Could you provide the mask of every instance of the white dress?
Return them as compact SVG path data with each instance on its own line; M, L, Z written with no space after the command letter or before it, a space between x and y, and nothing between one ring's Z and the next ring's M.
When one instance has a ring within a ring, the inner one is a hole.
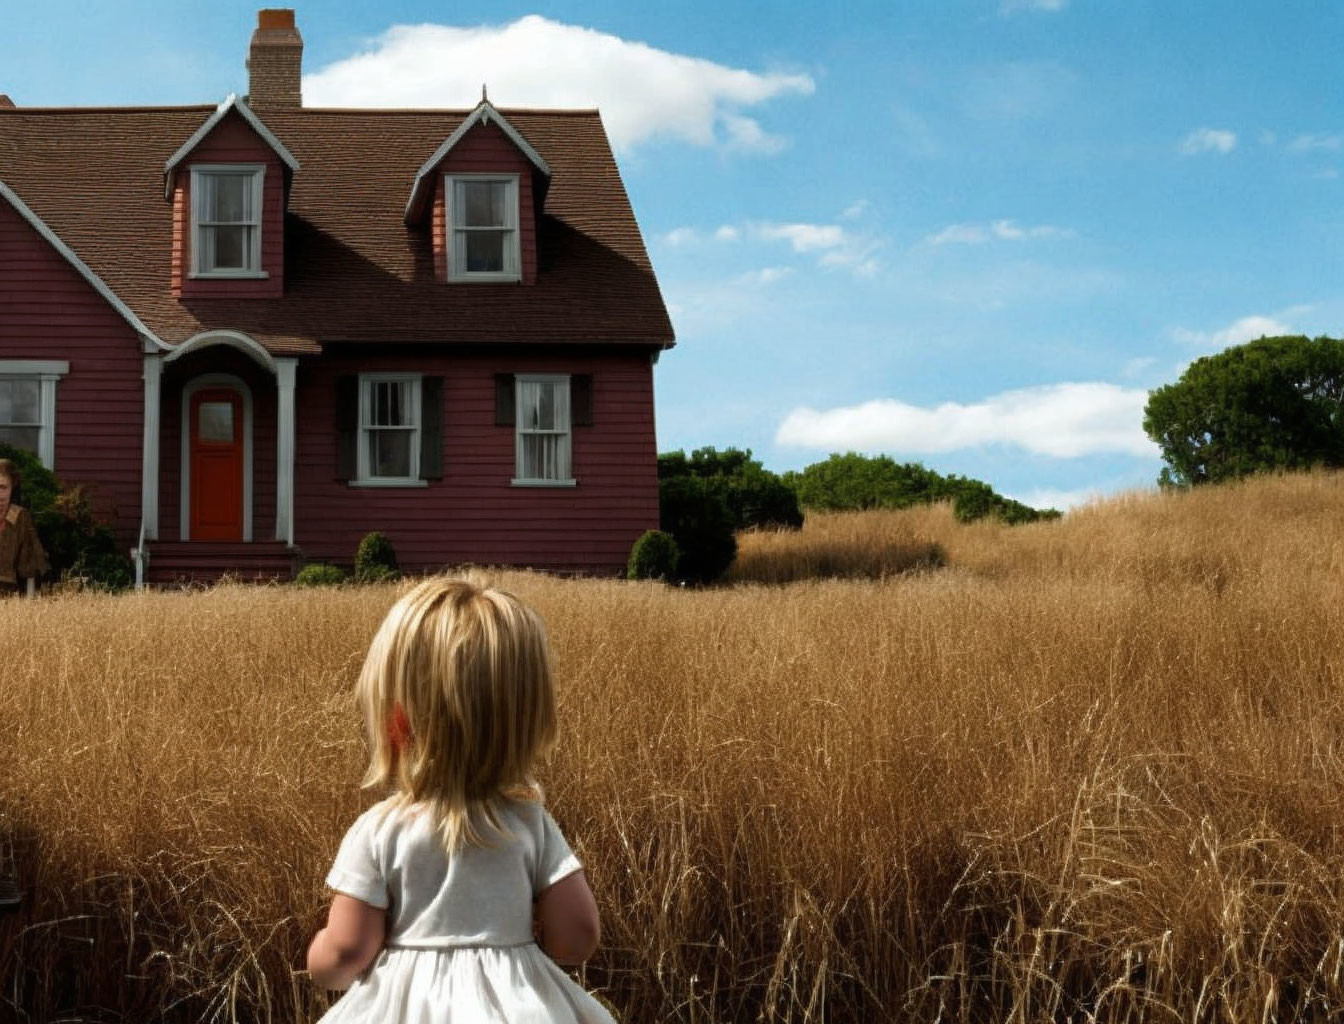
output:
M450 857L425 816L413 808L389 811L382 803L361 814L344 838L326 882L332 889L390 912L386 945L369 968L321 1019L322 1024L353 1022L399 1022L403 1024L461 1022L614 1024L609 1013L545 954L532 939L533 897L581 867L551 816L539 802L510 801L502 820L515 838L495 839L492 847L467 846Z

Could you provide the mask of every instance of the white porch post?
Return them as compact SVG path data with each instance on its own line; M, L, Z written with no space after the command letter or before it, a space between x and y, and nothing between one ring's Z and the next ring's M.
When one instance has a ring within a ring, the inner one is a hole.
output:
M159 504L158 486L162 356L156 352L143 354L144 405L142 461L142 520L145 540L157 539Z
M292 545L295 537L293 514L295 439L294 392L297 359L275 358L278 401L277 428L276 499L276 538Z

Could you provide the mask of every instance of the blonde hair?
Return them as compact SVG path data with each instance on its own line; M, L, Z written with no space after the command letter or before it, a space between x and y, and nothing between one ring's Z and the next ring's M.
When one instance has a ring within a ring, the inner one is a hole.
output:
M427 579L402 597L388 612L372 642L357 684L357 696L369 734L371 760L362 785L394 789L390 807L424 804L450 853L465 844L489 845L489 833L508 835L498 815L505 799L541 799L531 774L534 763L553 746L557 729L549 647L542 619L514 596L474 580L441 578Z

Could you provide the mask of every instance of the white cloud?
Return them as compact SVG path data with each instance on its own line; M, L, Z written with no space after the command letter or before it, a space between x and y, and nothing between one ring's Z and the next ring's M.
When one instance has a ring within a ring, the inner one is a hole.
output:
M1049 225L1042 225L1023 227L1008 219L1000 219L986 225L972 224L954 224L925 239L931 245L960 244L980 245L994 239L1006 241L1020 241L1032 239L1063 238L1073 237L1074 232L1070 229Z
M1040 455L1066 459L1098 453L1116 453L1146 457L1156 455L1158 449L1144 434L1141 423L1148 392L1100 382L1055 384L1004 392L973 404L946 403L933 407L919 407L893 399L879 399L855 406L822 411L802 407L789 412L776 431L776 444L822 450L876 450L915 454L936 454L991 445L1013 446Z
M758 240L787 242L793 252L801 254L817 254L819 265L849 269L859 276L873 276L879 268L874 255L882 243L868 236L854 233L839 225L826 224L756 222L748 225L749 233Z
M753 232L760 238L767 240L787 240L794 251L800 253L824 249L831 249L844 245L847 236L843 227L836 225L823 225L803 223L778 224L774 223L762 223L753 225Z
M1008 495L1014 499L1033 508L1042 509L1052 508L1062 511L1066 511L1101 500L1105 495L1097 486L1069 490L1050 488L1036 488L1027 493Z
M737 242L740 238L740 233L739 229L731 225L721 225L715 232L714 236L717 241L726 242Z
M786 267L767 267L745 273L736 278L741 284L762 287L769 286L793 273L792 268Z
M1210 331L1199 331L1178 327L1171 331L1172 337L1183 344L1203 350L1215 352L1262 337L1290 335L1296 333L1292 327L1281 321L1268 316L1253 315L1244 317L1221 329Z
M517 106L599 108L613 144L620 151L651 140L669 138L698 145L775 152L784 144L743 111L786 95L812 95L816 86L810 75L775 72L757 73L667 51L591 29L529 15L506 25L462 28L431 24L394 26L371 41L367 51L335 62L302 79L305 102L312 106L461 108L475 106L484 82L494 103L502 107Z
M1063 10L1068 4L1068 0L1002 0L1000 10L1004 13L1012 13L1018 11L1036 11L1057 12Z
M1293 139L1287 146L1288 150L1294 152L1312 152L1317 151L1338 152L1344 148L1344 138L1339 135L1317 134L1302 134Z
M680 227L667 232L663 239L668 244L675 247L691 244L698 241L698 235L694 228L688 227Z
M870 201L866 199L862 199L854 202L847 206L841 214L841 218L847 220L856 220L861 218L871 209L872 205Z
M1188 156L1207 152L1230 153L1237 143L1237 137L1234 132L1204 128L1191 133L1180 143L1180 153Z
M982 244L988 240L988 233L981 225L953 224L926 239L931 245L960 244Z

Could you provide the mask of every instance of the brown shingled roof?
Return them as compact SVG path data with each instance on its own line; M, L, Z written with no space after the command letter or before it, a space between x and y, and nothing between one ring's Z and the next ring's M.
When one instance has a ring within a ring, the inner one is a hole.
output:
M402 217L416 172L470 112L294 109L268 112L263 122L302 165L293 179L287 214L285 296L278 299L174 298L171 292L172 207L163 197L163 164L217 108L197 106L165 108L0 108L0 178L163 340L175 344L207 329L235 329L252 335L276 352L303 352L328 342L590 342L671 345L674 333L597 111L502 110L509 121L546 160L553 172L538 230L538 279L535 285L446 284L434 278L427 226L407 227Z

